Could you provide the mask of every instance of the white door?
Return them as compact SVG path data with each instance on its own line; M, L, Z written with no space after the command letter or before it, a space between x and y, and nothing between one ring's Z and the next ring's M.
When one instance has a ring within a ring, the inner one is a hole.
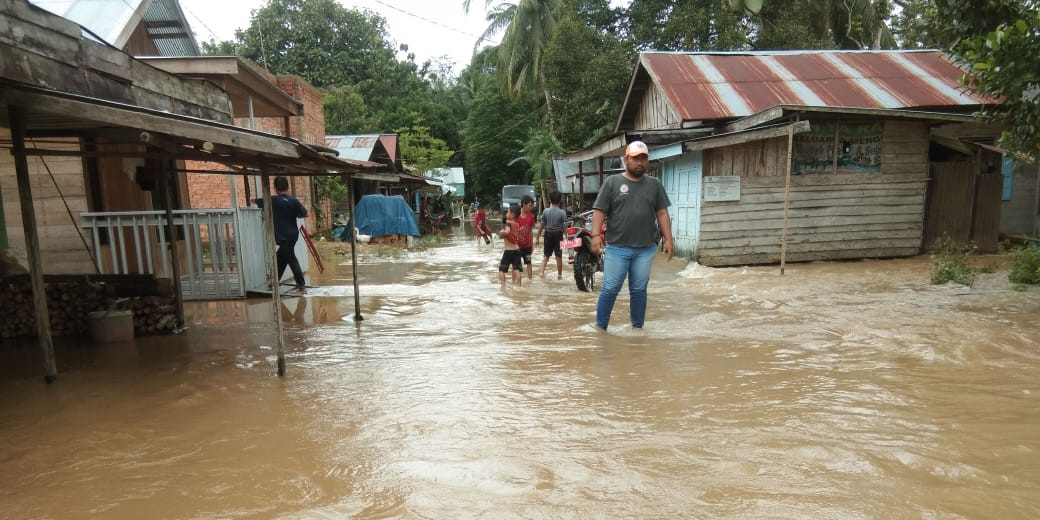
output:
M702 165L702 151L685 152L677 157L665 160L662 165L662 182L672 204L669 209L672 226L673 241L676 256L695 258L697 252L700 220Z

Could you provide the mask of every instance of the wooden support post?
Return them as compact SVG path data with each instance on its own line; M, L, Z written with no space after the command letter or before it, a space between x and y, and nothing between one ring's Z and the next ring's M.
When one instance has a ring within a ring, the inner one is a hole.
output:
M268 270L271 274L271 288L273 300L273 312L276 325L276 338L277 372L278 376L284 376L286 371L283 326L281 307L281 284L280 275L277 271L277 255L273 215L273 208L269 175L265 171L262 175L263 220L265 224L266 246Z
M230 173L227 177L228 182L230 199L231 207L236 210L237 210L241 207L237 198L237 192L236 175ZM245 204L248 208L248 199Z
M839 138L839 134L840 120L834 119L834 141L832 149L833 156L832 159L832 166L833 170L832 173L837 174L839 156L841 152L841 144Z
M781 242L780 267L780 274L783 275L785 267L787 243L787 235L789 215L792 158L793 146L794 124L788 125L788 137L786 167L786 176L784 202L783 224Z
M252 204L252 195L250 187L250 177L245 174L242 177L244 184L244 194L247 208Z
M273 208L269 176L265 171L261 178L262 185L263 215L265 226L265 249L267 253L267 269L270 274L273 308L273 316L276 326L276 339L277 373L279 377L284 376L286 371L283 324L281 309L281 280L277 268L277 246L275 237Z
M598 176L599 186L602 186L604 181L604 160L601 155L598 159Z
M44 381L49 384L56 380L56 366L43 271L42 260L39 244L25 145L26 125L26 117L24 109L10 104L8 108L12 142L12 153L14 158L24 236L26 242L34 306L34 313L38 340L44 357Z
M1033 236L1040 236L1040 161L1038 161L1037 168L1037 177L1034 206L1033 219Z
M578 175L579 197L579 202L578 213L582 212L584 207L584 197L583 174L583 163L579 160L578 167Z
M352 272L355 306L355 313L354 318L355 322L363 321L363 317L360 312L360 304L359 289L357 269L357 255L356 251L357 243L357 238L354 233L354 227L356 226L355 213L355 205L354 198L356 193L356 180L353 176L349 176L348 194L350 217L348 220L348 231L351 237L351 250Z
M171 175L164 161L160 171L160 188L165 211L169 251L171 259L172 273L173 278L172 283L175 301L176 315L176 326L179 330L185 326L183 296L181 286L179 250L177 243L177 237L172 204L172 196L170 192Z

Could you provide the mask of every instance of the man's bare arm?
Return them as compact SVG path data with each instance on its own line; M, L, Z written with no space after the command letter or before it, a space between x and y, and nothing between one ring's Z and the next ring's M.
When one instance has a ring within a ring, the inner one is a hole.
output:
M670 261L673 257L673 242L670 224L670 217L667 208L662 209L657 211L657 219L660 230L664 239L663 251L667 256Z

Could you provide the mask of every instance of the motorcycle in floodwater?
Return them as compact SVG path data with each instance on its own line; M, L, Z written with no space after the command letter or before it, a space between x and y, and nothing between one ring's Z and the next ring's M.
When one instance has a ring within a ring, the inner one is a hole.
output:
M592 223L592 210L577 215L566 229L566 233L560 248L572 250L568 260L573 266L574 277L577 288L581 291L589 292L595 289L596 272L603 272L603 258L601 253L593 253L590 244L591 240L590 231Z

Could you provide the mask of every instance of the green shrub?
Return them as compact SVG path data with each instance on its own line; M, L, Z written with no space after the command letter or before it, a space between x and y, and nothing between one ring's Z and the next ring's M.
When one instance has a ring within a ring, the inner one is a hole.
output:
M1020 247L1012 250L1009 255L1013 262L1012 266L1009 273L1009 281L1013 283L1035 285L1040 285L1040 250L1029 247Z
M977 250L975 243L961 243L950 239L946 234L935 240L931 250L930 257L932 264L931 280L932 284L943 284L951 281L968 286L973 283L976 270L968 265Z

